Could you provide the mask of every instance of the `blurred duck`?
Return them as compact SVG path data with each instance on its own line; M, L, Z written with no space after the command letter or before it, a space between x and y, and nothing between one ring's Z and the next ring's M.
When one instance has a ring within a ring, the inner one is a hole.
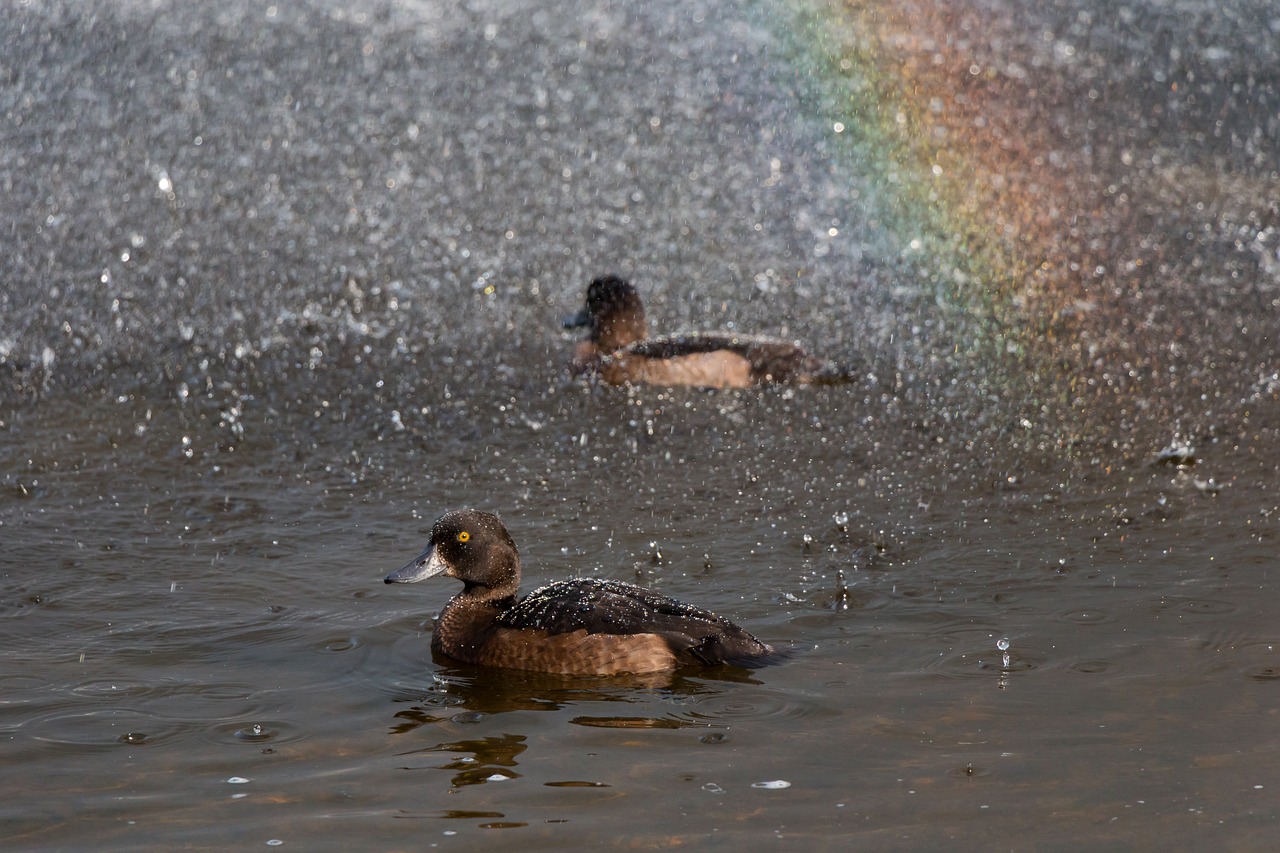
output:
M635 288L621 277L609 275L596 278L588 286L585 308L565 321L565 328L587 327L587 337L576 345L570 370L576 375L595 374L611 384L687 385L716 388L740 388L762 383L836 383L850 380L850 375L811 356L794 342L727 331L684 334L649 338L643 305Z

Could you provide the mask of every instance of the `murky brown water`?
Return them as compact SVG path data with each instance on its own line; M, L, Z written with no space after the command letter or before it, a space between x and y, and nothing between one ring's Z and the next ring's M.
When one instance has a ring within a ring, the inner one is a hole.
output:
M1271 849L1280 827L1280 599L1276 598L1278 489L1276 93L1265 5L1238 4L1208 29L1170 23L1159 8L1133 7L1109 26L1101 8L1059 3L1020 21L979 5L906 8L918 36L939 18L976 41L975 56L1008 51L1047 97L1018 105L1054 128L1060 172L1033 192L1008 173L1031 210L1074 198L1093 225L1022 230L1020 259L968 241L916 258L909 242L942 222L898 208L871 132L845 150L829 137L831 84L799 39L808 8L443 6L151 8L125 3L12 5L3 16L6 192L0 431L0 835L12 849L334 848L353 849L797 848ZM452 582L387 588L381 577L417 553L436 514L470 504L501 513L524 555L527 587L581 573L638 582L726 614L794 655L773 668L629 680L567 680L432 662L426 636ZM558 318L576 307L589 274L626 270L648 295L655 326L722 325L793 335L866 375L849 387L723 392L600 389L569 382ZM1153 69L1200 85L1174 121L1149 110ZM1121 162L1132 205L1097 201ZM1000 89L986 103L993 122L1019 93ZM819 24L870 27L866 8ZM992 16L980 39L964 17L974 9ZM941 195L925 208L962 220ZM1084 257L1111 272L1070 274Z

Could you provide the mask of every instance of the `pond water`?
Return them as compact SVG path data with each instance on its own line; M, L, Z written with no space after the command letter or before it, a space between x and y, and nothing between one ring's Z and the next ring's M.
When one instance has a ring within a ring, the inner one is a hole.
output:
M13 4L0 19L5 257L0 262L0 775L0 835L12 849L330 848L357 849L793 848L1272 848L1280 819L1280 603L1276 591L1280 448L1280 88L1276 15L1268 4L910 4L306 4L114 2ZM614 679L569 679L469 667L430 656L430 625L456 583L384 586L382 576L418 554L437 515L469 505L500 513L522 551L526 587L579 574L630 581L723 613L790 654L776 666ZM572 338L559 327L595 273L630 276L660 331L723 326L792 337L858 375L846 386L725 391L596 387L565 374Z

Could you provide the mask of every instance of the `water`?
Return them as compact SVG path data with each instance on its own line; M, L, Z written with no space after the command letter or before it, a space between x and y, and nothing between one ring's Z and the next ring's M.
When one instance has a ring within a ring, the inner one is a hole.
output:
M1277 428L1274 146L1266 115L1221 94L1272 59L1270 41L1243 36L1260 7L1241 5L1207 31L1165 33L1178 46L1211 42L1196 102L1169 124L1143 112L1152 83L1093 29L1096 62L1115 78L1088 142L1061 146L1068 188L1111 177L1107 143L1129 138L1143 209L1103 208L1099 222L1126 238L1088 250L1120 275L983 302L941 284L957 261L904 256L911 235L871 224L890 196L826 138L825 89L785 21L754 5L542 8L198 5L164 10L124 3L15 5L0 20L7 59L3 322L0 328L0 739L4 752L0 833L14 849L228 847L486 848L502 837L526 850L612 846L933 848L941 845L1270 848L1280 781L1274 734L1280 659L1275 579ZM469 504L500 512L523 553L526 588L578 574L637 582L727 615L792 656L768 669L599 680L482 670L430 659L430 618L456 589L449 580L388 588L381 577L419 552L436 515ZM853 386L744 392L590 388L563 375L569 344L556 321L577 307L588 277L609 268L634 276L661 331L713 324L799 337L822 355L863 368ZM1059 4L1024 22L997 17L986 50L1018 50L1048 30L1069 36L1092 7ZM1097 85L1066 59L1024 69L1065 87ZM1167 166L1225 192L1180 206ZM1226 137L1181 135L1221 95ZM1059 97L1026 108L1067 124L1084 108ZM1127 49L1164 63L1169 45L1135 36ZM1253 77L1253 101L1275 106L1274 87Z

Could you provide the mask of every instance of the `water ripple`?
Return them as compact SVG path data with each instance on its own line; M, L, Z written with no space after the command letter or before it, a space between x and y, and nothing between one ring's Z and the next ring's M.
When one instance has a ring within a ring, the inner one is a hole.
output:
M823 706L819 698L796 692L787 693L760 689L753 689L686 697L678 702L684 709L679 715L700 724L728 724L750 721L794 721L835 715L839 713L836 708Z
M20 727L34 740L57 747L78 751L116 748L122 745L154 745L173 741L196 727L196 723L175 721L147 711L129 708L114 708L72 712L61 711L48 714L29 721Z
M941 654L922 665L919 669L925 673L947 678L990 678L1009 673L1024 673L1039 669L1043 663L1037 658L1013 649L1009 650L1009 660L1007 664L1003 662L1001 652L993 648L982 648Z
M1083 674L1102 674L1110 672L1118 665L1115 662L1103 659L1093 659L1076 662L1065 667L1068 671Z
M1239 605L1231 602L1213 599L1171 596L1164 596L1155 609L1157 613L1171 611L1182 616L1217 617L1236 613L1240 609Z
M204 729L202 735L205 740L217 744L240 744L257 745L269 743L273 745L298 741L304 737L298 725L289 721L266 719L255 719L248 721L225 722Z
M1098 608L1081 609L1077 608L1056 613L1054 618L1058 621L1084 625L1089 625L1109 623L1115 621L1115 616L1106 610Z

